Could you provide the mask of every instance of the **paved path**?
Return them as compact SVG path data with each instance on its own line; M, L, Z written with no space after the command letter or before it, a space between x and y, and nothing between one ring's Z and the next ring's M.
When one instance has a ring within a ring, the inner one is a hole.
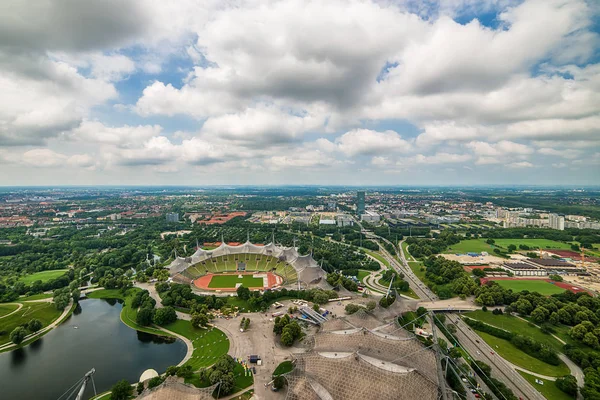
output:
M6 305L10 305L12 304L17 305L17 309L11 312L10 313L0 317L0 319L5 318L19 311L23 306L23 304L21 303L5 303Z
M185 343L187 347L187 351L185 356L177 365L177 367L179 367L186 363L191 358L193 354L194 348L192 341L185 337L179 334L157 325L153 325L153 327L165 332L171 335L180 339Z
M58 326L69 313L73 304L73 300L70 300L68 305L60 316L50 324L39 331L35 333L30 334L26 336L23 342L25 342L38 337ZM0 351L12 350L12 349L17 347L18 345L12 343L8 343L0 346Z

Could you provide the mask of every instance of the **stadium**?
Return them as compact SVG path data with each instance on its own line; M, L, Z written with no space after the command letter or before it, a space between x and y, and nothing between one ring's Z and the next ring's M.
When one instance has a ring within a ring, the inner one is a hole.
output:
M253 290L260 290L273 289L286 286L305 287L326 283L323 278L326 274L311 255L300 255L295 247L282 247L272 243L265 245L257 245L248 241L242 244L234 246L223 242L216 248L212 250L206 250L199 248L189 257L178 257L169 265L170 275L173 281L189 284L201 291L235 291L240 285Z

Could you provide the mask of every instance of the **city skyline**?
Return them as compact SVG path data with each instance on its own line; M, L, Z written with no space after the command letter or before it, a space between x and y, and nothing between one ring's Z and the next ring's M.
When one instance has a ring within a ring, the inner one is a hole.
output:
M93 5L60 1L31 4L20 2L0 6L0 88L5 94L0 102L0 185L178 185L193 186L270 184L381 186L597 185L600 166L600 4L591 0L421 2L332 1L325 4L296 1L179 2L175 3L106 0Z

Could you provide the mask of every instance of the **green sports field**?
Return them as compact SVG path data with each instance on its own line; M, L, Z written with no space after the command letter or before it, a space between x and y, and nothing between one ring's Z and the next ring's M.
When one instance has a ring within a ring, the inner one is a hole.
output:
M511 289L515 292L520 292L524 290L527 290L531 292L537 292L543 295L550 295L555 294L562 293L566 290L548 282L541 280L493 280L501 286L507 289Z
M472 252L476 253L487 252L491 254L493 253L494 248L498 247L502 249L507 249L509 245L514 244L518 249L520 245L524 245L534 249L540 248L545 249L559 249L570 250L572 246L568 243L564 243L556 241L544 239L494 239L495 243L493 246L485 242L488 239L469 239L467 240L463 240L447 249L444 253L457 254L462 254Z
M244 287L248 288L252 288L263 287L263 278L255 278L251 275L242 275L242 278L238 278L238 275L233 274L231 275L216 275L212 277L210 282L208 286L210 288L235 288L237 283L241 283Z
M22 277L18 280L20 281L28 285L29 285L38 280L45 282L59 277L63 275L68 269L61 269L59 270L53 270L37 272L33 274Z

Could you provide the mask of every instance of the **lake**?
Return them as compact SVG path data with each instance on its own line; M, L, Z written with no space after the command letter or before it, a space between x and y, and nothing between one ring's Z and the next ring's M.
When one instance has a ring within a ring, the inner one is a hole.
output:
M128 327L120 321L121 304L116 301L97 299L84 299L69 319L37 341L23 348L5 353L0 353L0 399L41 399L56 400L90 370L95 367L94 382L98 393L108 390L120 379L126 379L131 383L136 383L144 370L151 368L162 374L168 366L178 364L185 356L188 347L180 340L166 339L161 337L136 331ZM94 395L91 380L86 390L84 398L88 399Z

